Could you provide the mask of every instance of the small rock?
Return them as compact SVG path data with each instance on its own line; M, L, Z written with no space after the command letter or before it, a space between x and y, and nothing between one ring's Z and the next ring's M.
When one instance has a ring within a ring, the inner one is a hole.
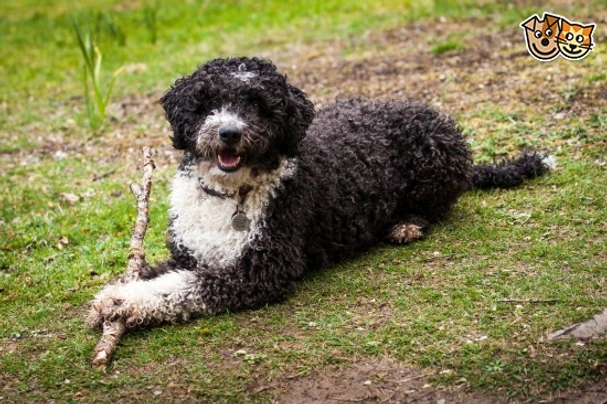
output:
M72 205L76 204L80 199L81 198L77 195L70 193L62 193L61 195L61 199Z

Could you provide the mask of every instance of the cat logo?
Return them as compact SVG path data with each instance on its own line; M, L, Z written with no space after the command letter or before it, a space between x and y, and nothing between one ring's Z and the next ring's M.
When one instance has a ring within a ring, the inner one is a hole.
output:
M592 37L592 33L596 25L592 23L586 25L578 23L573 23L561 16L544 12L541 19L536 15L531 16L519 25L524 30L527 49L530 55L536 59L545 62L553 60L560 56L570 60L580 60L587 56L593 49L594 44Z

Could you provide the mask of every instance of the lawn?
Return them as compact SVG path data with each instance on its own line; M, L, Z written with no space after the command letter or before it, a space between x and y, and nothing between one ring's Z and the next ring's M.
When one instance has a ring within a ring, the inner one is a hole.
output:
M0 402L145 402L155 399L172 402L308 402L325 390L324 402L433 400L490 402L554 400L603 388L607 375L607 340L548 342L547 333L587 318L607 307L607 77L603 69L607 62L607 7L599 1L572 6L559 0L551 9L494 2L317 1L288 4L279 1L167 2L29 1L0 4L0 187ZM124 271L136 206L127 185L140 178L140 149L153 146L158 164L151 201L151 226L146 236L147 259L153 261L165 257L164 238L169 181L180 156L170 148L170 131L157 100L178 76L189 73L207 59L242 54L269 56L319 106L350 95L392 98L415 97L455 116L470 139L476 160L487 162L529 147L552 153L559 163L556 170L513 191L470 191L459 202L451 218L434 227L426 239L405 247L382 245L352 261L305 277L289 301L257 310L198 319L183 325L168 325L127 334L107 372L92 371L89 358L100 334L83 324L88 302L105 284ZM531 14L550 11L584 23L596 22L595 48L584 60L540 63L528 55L519 23ZM82 60L71 19L90 25L103 58L101 84L105 89L113 72L120 69L103 126L94 130L89 126L82 86Z

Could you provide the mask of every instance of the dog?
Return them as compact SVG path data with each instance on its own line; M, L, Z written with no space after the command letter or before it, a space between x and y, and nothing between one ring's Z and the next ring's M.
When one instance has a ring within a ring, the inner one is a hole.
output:
M530 152L499 164L473 165L468 143L453 119L423 104L407 100L368 100L355 97L321 108L317 114L304 92L290 83L271 61L257 58L238 57L211 60L190 75L178 79L160 100L173 131L172 145L184 153L171 184L167 245L171 255L166 261L143 267L139 281L114 281L98 293L91 304L88 323L97 328L105 321L122 320L129 327L184 321L196 316L213 315L232 310L254 309L286 299L292 292L295 281L311 270L325 268L365 252L382 241L404 245L424 237L430 225L447 217L460 195L474 188L511 188L549 171L544 154Z

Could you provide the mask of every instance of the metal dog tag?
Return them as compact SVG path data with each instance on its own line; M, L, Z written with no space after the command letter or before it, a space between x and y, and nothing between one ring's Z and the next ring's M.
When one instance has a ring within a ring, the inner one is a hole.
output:
M232 228L237 231L247 231L249 228L250 220L246 215L241 209L240 206L232 216L231 221Z

